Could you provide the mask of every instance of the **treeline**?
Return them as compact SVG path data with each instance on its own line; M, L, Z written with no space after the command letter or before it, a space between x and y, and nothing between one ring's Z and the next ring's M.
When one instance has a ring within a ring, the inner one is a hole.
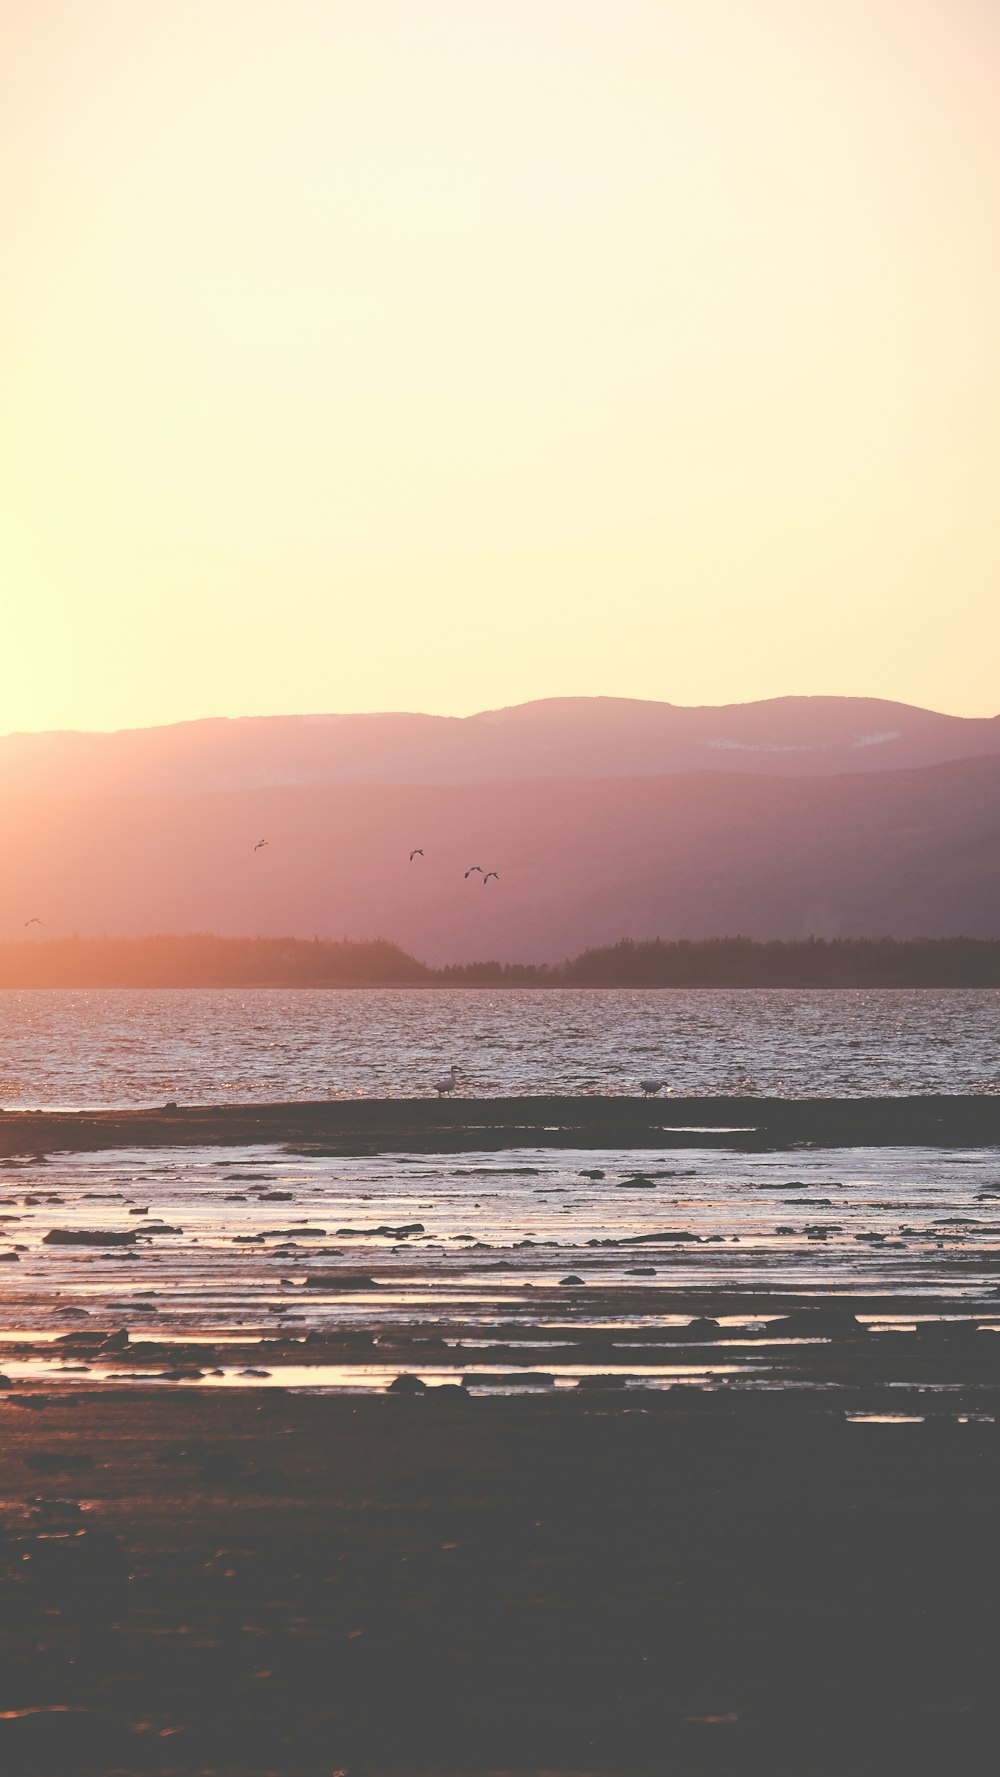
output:
M433 973L390 941L333 941L286 938L227 938L209 934L123 938L74 938L46 941L16 941L0 944L0 987L209 987L381 985L429 981Z
M763 942L737 937L697 941L629 941L584 952L561 970L563 984L585 986L854 987L967 987L1000 986L1000 940L950 939L817 939Z
M0 988L337 986L644 987L1000 987L1000 940L952 939L846 939L761 942L739 937L704 940L623 940L554 965L479 963L430 968L387 940L358 941L281 938L223 938L208 933L178 936L10 941L0 944Z

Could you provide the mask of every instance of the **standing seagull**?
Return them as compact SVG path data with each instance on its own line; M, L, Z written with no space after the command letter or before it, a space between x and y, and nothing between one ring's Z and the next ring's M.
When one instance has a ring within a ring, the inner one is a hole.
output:
M416 856L424 857L424 852L422 848L415 848L409 852L409 861L411 864Z
M492 878L498 880L499 880L499 874L495 871L490 871L483 876L483 886Z
M453 1064L449 1073L435 1082L435 1088L440 1098L454 1090L458 1083L459 1068Z
M483 874L482 867L480 866L471 866L465 871L464 876L466 880L471 874L476 873Z
M33 916L24 922L25 928L36 924L41 926L42 922L37 916Z
M256 853L260 849L268 845L270 843L264 839L261 839L253 848L253 853Z
M647 1078L639 1081L640 1087L644 1096L657 1095L663 1088L668 1086L668 1082L666 1079L654 1078Z

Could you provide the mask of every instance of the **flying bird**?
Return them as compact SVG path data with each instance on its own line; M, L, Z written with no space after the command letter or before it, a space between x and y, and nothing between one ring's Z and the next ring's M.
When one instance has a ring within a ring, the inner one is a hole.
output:
M35 924L41 925L42 921L37 916L33 916L24 922L25 928Z
M409 861L412 862L416 856L424 857L424 852L422 848L415 848L409 852Z
M268 841L261 839L253 848L253 852L255 853L260 849L268 845Z
M640 1087L644 1096L657 1095L663 1088L668 1086L668 1082L666 1079L654 1078L647 1078L639 1081Z
M439 1098L454 1090L458 1083L459 1068L453 1064L448 1074L434 1082Z
M483 880L484 886L491 878L494 879L499 880L499 873L495 871L490 871L484 875Z
M481 866L471 866L465 871L464 876L466 880L472 874L478 872L481 876L483 873Z

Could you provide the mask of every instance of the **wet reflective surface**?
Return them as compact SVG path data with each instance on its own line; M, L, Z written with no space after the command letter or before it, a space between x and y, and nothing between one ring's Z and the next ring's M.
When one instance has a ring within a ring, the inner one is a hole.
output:
M431 1386L459 1383L473 1389L600 1387L843 1387L852 1377L885 1387L992 1389L1000 1362L1000 1156L995 1150L862 1149L771 1153L525 1150L484 1155L333 1158L262 1149L211 1148L68 1155L5 1164L0 1176L0 1367L9 1383L161 1381L180 1385L382 1390L403 1373Z
M172 1099L200 1104L333 1098L426 1096L453 1062L461 1069L461 1091L493 1096L633 1092L643 1076L666 1076L675 1091L798 1097L1000 1092L997 1040L1000 990L417 990L0 990L0 1107L144 1106Z

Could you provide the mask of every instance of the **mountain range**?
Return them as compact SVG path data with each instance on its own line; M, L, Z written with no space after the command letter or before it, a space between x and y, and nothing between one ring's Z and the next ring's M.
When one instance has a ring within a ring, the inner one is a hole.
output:
M0 895L0 933L55 936L189 931L391 938L429 962L500 959L545 962L619 937L1000 935L1000 719L958 718L874 699L795 698L710 709L602 698L550 700L464 718L388 715L212 720L123 733L15 735L0 739L0 817L8 841ZM500 874L486 885L471 864Z
M648 776L697 770L799 777L916 767L1000 752L1000 718L961 718L875 698L790 697L743 704L689 708L651 701L596 697L549 699L459 718L411 714L309 715L206 720L114 733L48 732L0 736L0 792L102 795L370 784L465 784L575 777Z

